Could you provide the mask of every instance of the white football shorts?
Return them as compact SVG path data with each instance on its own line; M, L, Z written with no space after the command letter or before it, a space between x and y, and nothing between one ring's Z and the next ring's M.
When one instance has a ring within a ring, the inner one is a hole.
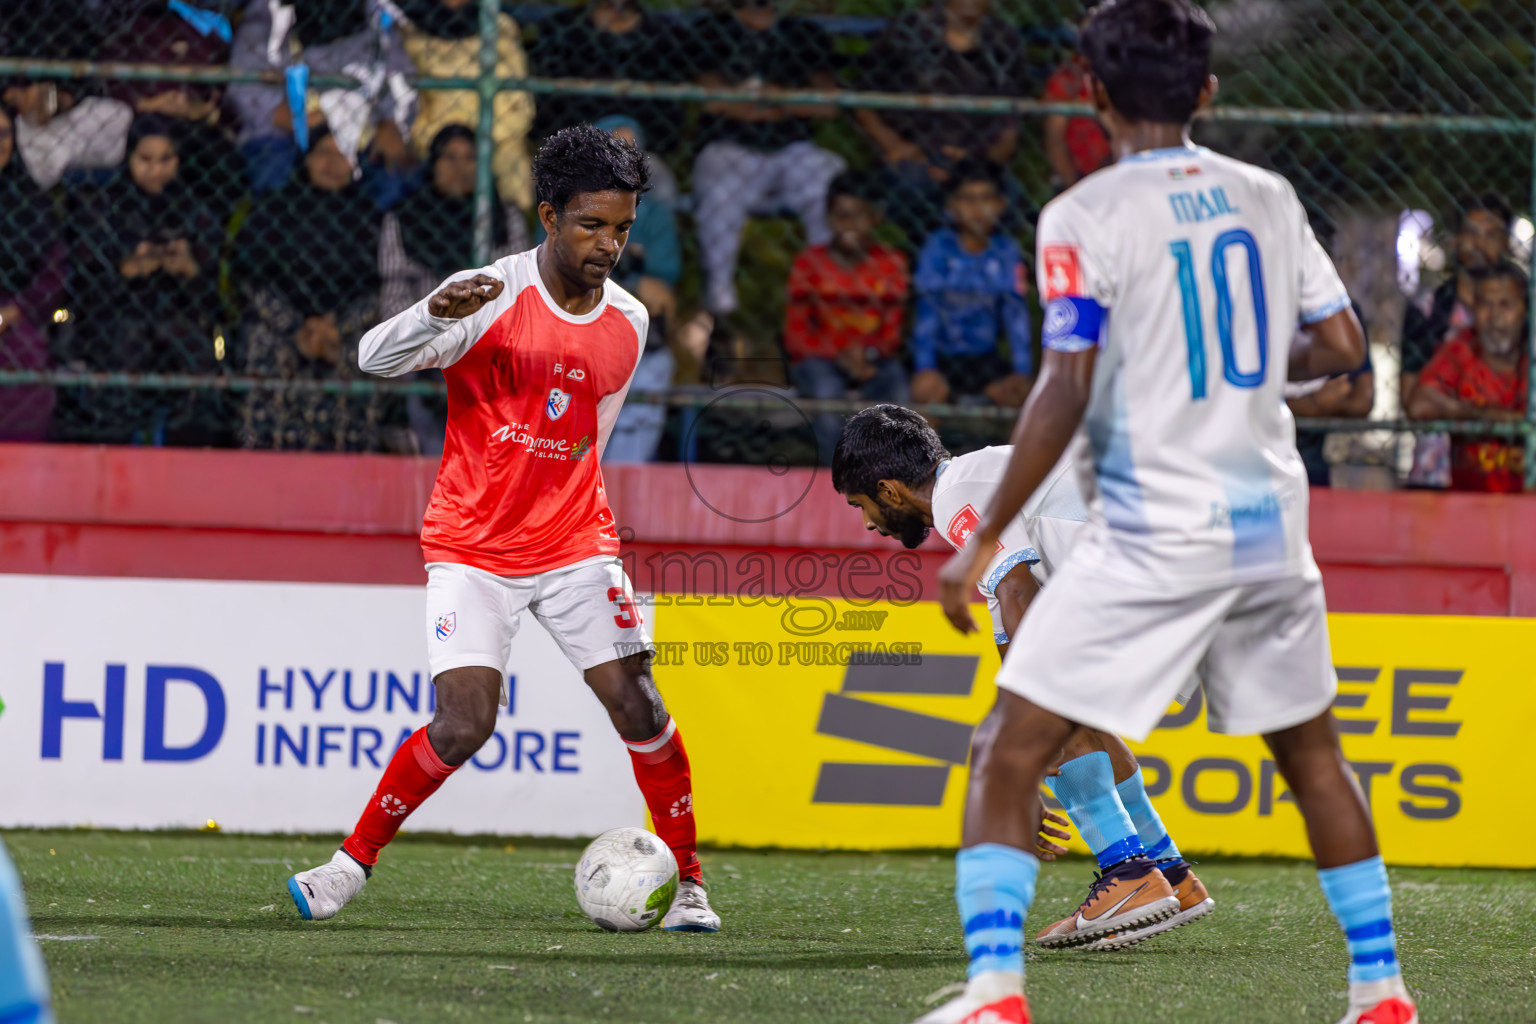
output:
M654 651L651 636L619 558L604 555L531 576L503 577L469 566L452 563L428 563L426 626L430 670L433 678L450 669L472 666L492 667L502 673L501 705L507 705L506 677L512 642L520 627L523 611L529 612L545 628L578 671L647 650Z
M1187 701L1198 681L1204 684L1208 725L1212 731L1240 735L1262 734L1288 728L1316 717L1331 706L1337 686L1331 655L1322 582L1317 572L1270 581L1190 593L1173 593L1165 586L1136 586L1072 558L1032 602L1011 648L1029 652L1029 658L1005 658L996 685L1075 722L1140 741L1155 729L1173 699Z

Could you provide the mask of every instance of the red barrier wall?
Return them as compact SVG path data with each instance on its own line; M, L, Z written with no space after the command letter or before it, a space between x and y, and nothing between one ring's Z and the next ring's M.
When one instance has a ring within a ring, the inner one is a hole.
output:
M433 460L396 457L0 444L0 572L18 573L412 584L425 580L416 536L435 472ZM913 554L862 528L857 514L832 491L825 472L713 466L605 466L604 476L626 543L626 559L640 589L732 591L771 572L775 592L866 594L883 582L910 587L927 597L947 549L937 537ZM1322 491L1312 494L1312 538L1333 611L1536 616L1536 496ZM706 567L681 583L684 563L712 553L722 555L723 583ZM742 558L762 551L771 570Z

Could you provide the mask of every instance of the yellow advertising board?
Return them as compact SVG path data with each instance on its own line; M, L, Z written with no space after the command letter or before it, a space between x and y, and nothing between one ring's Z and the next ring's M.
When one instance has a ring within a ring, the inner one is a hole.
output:
M934 602L858 604L828 600L744 603L728 598L674 602L659 596L652 615L658 646L656 677L691 751L700 840L721 845L872 849L952 847L958 845L969 736L994 701L997 654L986 632L963 638L948 625ZM1536 867L1536 817L1525 813L1520 755L1536 717L1536 619L1333 615L1330 622L1341 691L1336 704L1346 754L1367 793L1389 864ZM1302 821L1261 740L1210 733L1199 698L1170 714L1144 744L1134 744L1156 804L1180 848L1191 853L1307 856Z

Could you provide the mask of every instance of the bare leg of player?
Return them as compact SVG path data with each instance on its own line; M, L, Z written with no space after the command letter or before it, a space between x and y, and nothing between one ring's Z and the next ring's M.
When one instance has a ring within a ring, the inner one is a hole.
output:
M721 921L709 905L703 885L698 856L689 760L676 724L668 712L650 673L651 654L643 653L599 664L585 672L585 679L604 706L621 738L629 749L637 783L645 799L655 831L672 850L679 866L678 893L661 926L666 930L718 932Z
M1305 821L1324 893L1344 932L1351 957L1349 1010L1340 1024L1417 1024L1416 1008L1405 988L1396 954L1389 883L1365 798L1341 751L1334 717L1330 710L1308 722L1264 737Z
M503 679L499 669L475 666L447 670L434 678L436 707L433 722L412 734L394 754L354 829L329 863L291 877L287 886L303 919L322 920L332 917L361 891L383 847L393 839L407 816L431 795L486 742L494 728Z

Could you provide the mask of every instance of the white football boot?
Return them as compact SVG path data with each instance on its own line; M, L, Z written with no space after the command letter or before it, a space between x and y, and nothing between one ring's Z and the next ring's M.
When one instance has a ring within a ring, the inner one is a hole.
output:
M1400 975L1392 978L1371 982L1352 983L1349 987L1350 1010L1338 1024L1418 1024L1419 1018L1415 1005L1408 993Z
M303 920L325 920L333 917L361 891L367 879L367 874L362 866L344 851L338 850L329 862L310 870L298 873L288 880L287 887Z
M701 883L685 879L679 882L677 893L672 904L662 923L663 930L685 932L719 932L721 925L720 917L710 907L704 887Z
M1028 1005L1022 992L1023 975L1015 972L999 971L987 971L974 976L965 986L965 991L919 1019L915 1024L1031 1024Z

